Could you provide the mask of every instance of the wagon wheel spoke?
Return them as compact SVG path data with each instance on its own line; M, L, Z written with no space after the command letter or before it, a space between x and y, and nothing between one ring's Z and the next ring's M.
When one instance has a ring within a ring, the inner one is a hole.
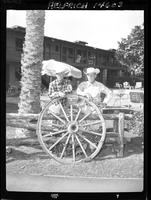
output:
M65 134L54 143L49 149L49 151L57 145L67 134L68 136L68 132Z
M80 134L78 132L78 135L86 141L88 142L86 143L88 143L92 146L97 149L97 146L89 140Z
M61 119L61 118L51 111L49 111L50 113L51 114L60 121L64 124L66 124L64 120Z
M65 117L68 122L69 122L69 120L63 107L61 103L59 101L59 104Z
M55 127L59 128L57 127L62 128L62 126L58 124L51 123L51 126L57 126Z
M91 114L93 114L91 112L87 114L80 120L79 119L79 123L80 123L85 119Z
M62 158L67 146L71 135L69 134L65 143L65 145L60 156L60 159L62 159Z
M79 131L80 129L83 133L84 132L96 135L101 136L102 136L102 133L98 133L93 131L85 130L80 128Z
M74 135L72 135L72 147L73 157L73 161L75 161L75 148L74 139Z
M87 159L88 155L86 153L86 152L83 147L78 137L77 136L76 134L75 137L77 141L78 142L80 147L81 147L82 151Z
M67 131L66 129L64 130L58 131L44 135L42 136L44 137L56 135L62 133L63 133Z
M74 121L77 121L79 117L81 110L81 109L80 107L76 117Z
M93 125L98 124L102 123L101 122L101 120L98 121L85 124L81 124L79 125L80 127Z
M70 105L70 109L71 121L73 121L73 107L74 106Z

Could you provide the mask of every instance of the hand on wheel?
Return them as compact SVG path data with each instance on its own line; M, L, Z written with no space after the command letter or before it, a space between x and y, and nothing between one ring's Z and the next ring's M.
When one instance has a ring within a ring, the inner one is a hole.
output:
M93 99L91 95L89 94L84 95L87 97L89 101L92 101Z
M58 92L58 93L60 97L64 97L66 95L62 92Z
M60 97L61 97L61 98L65 96L66 95L62 92L55 92L52 94L48 96L53 99Z

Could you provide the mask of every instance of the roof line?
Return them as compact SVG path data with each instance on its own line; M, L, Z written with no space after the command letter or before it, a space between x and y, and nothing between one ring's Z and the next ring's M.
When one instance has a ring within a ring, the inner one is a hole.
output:
M47 36L44 35L44 37L48 39L52 39L65 42L68 43L73 44L77 46L83 47L87 47L95 50L99 50L113 54L114 52L110 50L100 49L102 48L97 48L92 46L86 45L82 45L75 42L65 40L51 37ZM18 26L18 28L20 28L22 29L18 29L17 30L17 25L15 29L15 26L11 27L7 27L7 30L15 31L25 33L25 27Z

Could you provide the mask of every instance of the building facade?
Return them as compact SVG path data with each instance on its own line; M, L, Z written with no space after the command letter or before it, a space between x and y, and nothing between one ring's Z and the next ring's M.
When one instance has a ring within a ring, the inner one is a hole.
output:
M55 59L55 60L64 62L74 66L84 72L86 68L89 67L95 67L100 69L101 73L98 75L97 80L103 83L109 87L113 87L116 81L117 83L118 78L123 76L126 72L126 68L119 63L118 62L115 57L115 51L105 50L92 47L87 45L87 43L81 41L71 42L44 36L44 45L43 60ZM25 28L16 26L15 27L7 28L7 35L6 58L6 86L11 85L18 85L21 77L20 70L21 72L21 60L22 48L24 40L25 34ZM83 76L81 80L77 80L73 79L73 82L76 88L77 83L82 81L86 78L83 72ZM52 78L45 76L44 78L45 82L49 84Z

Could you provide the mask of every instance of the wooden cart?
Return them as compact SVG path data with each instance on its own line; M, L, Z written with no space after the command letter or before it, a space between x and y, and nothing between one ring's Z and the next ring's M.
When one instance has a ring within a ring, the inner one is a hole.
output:
M38 118L37 126L36 131L39 141L44 151L52 158L61 163L68 164L73 163L77 163L85 161L89 161L95 157L100 151L106 138L107 134L112 137L113 135L119 137L119 142L121 150L120 153L121 157L123 154L123 145L124 123L124 113L115 114L109 115L110 114L103 115L102 112L103 109L97 106L86 98L81 96L75 95L67 95L65 103L60 99L55 99L48 102L41 112ZM107 133L106 131L105 119L113 119L115 123L115 128L113 133ZM50 108L55 104L59 107L58 113L53 112Z

